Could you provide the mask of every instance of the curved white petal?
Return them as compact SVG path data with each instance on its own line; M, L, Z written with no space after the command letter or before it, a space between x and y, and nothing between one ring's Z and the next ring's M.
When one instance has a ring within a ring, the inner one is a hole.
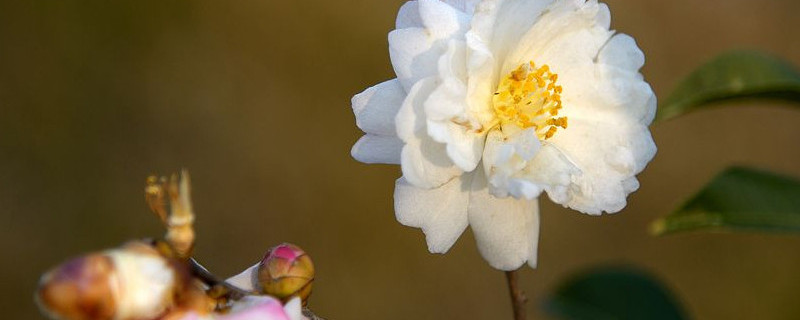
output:
M423 188L436 188L449 181L455 177L461 175L462 171L452 163L446 152L445 146L425 136L420 139L412 139L407 141L401 152L401 169L405 178L414 185Z
M468 28L469 16L453 7L438 0L420 0L412 4L404 5L401 9L402 18L398 16L397 26L406 28L399 28L389 33L389 48L391 61L398 78L406 90L410 89L416 82L424 78L436 75L437 71L436 67L440 56L447 50L447 43L449 39L461 39Z
M433 253L446 253L468 226L467 209L469 201L469 191L472 174L466 174L434 189L426 189L418 188L410 184L403 178L398 179L395 186L394 203L396 217L399 222L407 226L421 228L425 235L429 251Z
M463 126L457 123L451 122L429 122L428 127L428 132L433 138L440 137L446 144L446 152L449 158L462 170L466 172L473 171L480 161L481 157L481 153L484 146L484 136L470 132L464 130Z
M371 164L379 163L382 164L401 164L401 152L404 145L403 141L394 136L389 136L366 134L359 139L353 146L351 150L351 156L355 159L361 162Z
M644 56L632 37L625 34L617 34L611 38L598 55L597 77L601 79L598 83L599 102L614 110L626 113L640 123L647 125L654 119L656 108L656 98L649 84L643 80L643 76L637 71L644 65Z
M500 74L505 74L516 68L521 64L533 61L538 64L547 64L558 74L565 88L570 87L569 83L564 82L563 77L566 73L572 70L582 71L583 66L594 64L594 60L603 46L614 33L608 29L609 15L608 8L603 4L599 4L595 1L555 1L530 29L519 39L518 43L505 59Z
M564 104L563 115L569 117L569 120L581 118L587 120L593 119L603 121L616 121L621 117L638 124L648 125L653 119L656 109L656 98L649 84L642 80L640 74L602 64L597 64L585 69L582 78L575 75L569 75L562 77L580 85L564 86L564 91L562 95L562 100Z
M395 118L405 98L406 93L397 79L392 79L373 86L354 96L351 100L352 107L356 118L356 123L359 128L366 133L370 133L387 136L396 136Z
M449 121L453 119L460 120L468 125L470 121L466 114L466 78L465 61L466 57L465 44L463 41L455 40L448 41L447 51L440 57L437 65L439 73L438 76L438 84L425 102L425 111L427 119L435 121Z
M419 5L418 1L408 1L401 6L398 13L395 24L396 29L413 28L419 28L424 26L421 17L419 13Z
M644 55L637 45L633 38L626 34L615 34L606 44L599 53L597 58L598 62L633 72L637 72L644 65L645 59Z
M416 0L404 3L399 10L395 24L397 29L420 27L425 27L440 28L444 26L435 16L442 15L447 19L447 23L452 26L451 22L455 22L459 25L459 29L468 26L468 23L475 6L480 0L442 0L441 3L449 6L452 8L440 8L438 3L433 3L429 0L425 3L420 6L420 2L425 2ZM425 17L423 21L423 14Z
M466 44L460 40L449 40L448 49L440 58L438 65L440 80L437 87L430 94L424 104L428 134L435 140L447 145L447 154L458 167L465 171L473 171L480 159L483 142L483 135L475 132L482 126L477 120L471 117L467 111L466 64Z
M394 30L389 33L389 50L391 62L398 79L407 91L417 82L424 78L437 75L436 67L439 57L446 51L446 45L433 36L426 28L408 28Z
M482 0L440 0L443 2L462 12L463 12L470 16L473 14L475 6Z
M478 120L480 124L487 124L492 122L495 116L491 106L492 100L492 94L496 86L495 80L496 76L496 60L487 43L477 33L470 31L465 36L467 47L467 65L468 81L467 86L468 112L471 117ZM484 131L490 129L482 127Z
M517 269L526 262L532 267L536 267L539 230L539 219L538 200L515 199L511 197L497 198L489 193L482 172L476 172L473 181L473 189L470 195L468 212L470 226L474 233L479 251L493 268L509 271Z
M573 178L582 172L571 160L552 144L548 142L539 142L532 128L508 135L498 130L490 132L487 138L483 159L484 170L488 173L489 192L498 197L512 196L518 199L533 199L539 196L542 191L546 191L553 201L559 203L566 203L569 199Z
M484 171L488 174L489 192L493 195L499 197L512 196L516 198L535 199L543 191L544 186L530 179L528 169L528 164L539 152L542 146L533 128L529 128L509 135L498 130L491 131L487 136L486 145L483 156Z
M527 180L536 184L544 189L547 193L549 198L556 203L565 203L569 199L572 186L572 182L576 175L580 175L581 171L567 156L551 143L545 143L533 159L529 161L522 176Z
M438 0L418 0L419 4L419 13L424 26L437 38L442 38L449 37L456 33L461 34L465 33L469 22L469 16L446 3Z
M477 5L469 33L486 44L497 60L501 62L505 60L507 54L516 47L523 35L538 21L540 16L553 1L547 0L530 1L526 0L484 0Z
M435 80L427 78L417 82L411 89L396 117L397 134L405 143L401 153L401 167L404 177L412 184L421 188L434 188L440 186L462 173L449 157L446 150L446 145L433 140L427 133L424 111L424 103L430 95L435 86Z
M599 214L603 212L613 213L622 209L626 204L627 195L638 187L638 182L631 181L655 155L656 149L648 128L630 119L619 117L614 121L593 121L581 119L570 119L570 127L554 136L550 142L566 155L582 173L574 177L569 192L569 198L562 201L553 200L577 210L591 214Z
M407 95L402 104L400 109L395 117L396 135L401 139L405 141L420 135L426 131L426 121L424 111L424 103L436 87L436 82L433 77L429 77L416 82L409 90Z

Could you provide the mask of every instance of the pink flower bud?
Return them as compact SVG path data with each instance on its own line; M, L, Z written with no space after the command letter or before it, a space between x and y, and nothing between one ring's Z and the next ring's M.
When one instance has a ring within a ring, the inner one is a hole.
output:
M314 279L314 268L310 257L300 248L292 244L284 243L269 250L259 265L257 278L263 292L276 297L285 302L294 296L298 296L302 299L304 306L311 291L312 283Z

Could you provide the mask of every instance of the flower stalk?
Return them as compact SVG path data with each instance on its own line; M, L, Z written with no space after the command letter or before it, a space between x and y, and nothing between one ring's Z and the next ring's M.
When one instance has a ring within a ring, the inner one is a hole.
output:
M506 271L505 273L510 294L513 312L514 316L514 320L523 320L527 319L526 305L527 299L524 293L519 287L518 282L518 275L519 269L511 271Z

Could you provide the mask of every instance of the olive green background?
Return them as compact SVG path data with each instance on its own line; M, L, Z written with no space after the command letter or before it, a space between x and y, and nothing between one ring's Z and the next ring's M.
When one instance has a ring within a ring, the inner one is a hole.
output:
M468 230L446 256L428 254L421 231L397 224L392 211L393 180L400 175L398 166L364 165L351 159L349 149L359 136L350 107L350 96L393 75L388 56L386 35L392 28L401 0L283 1L5 1L0 2L0 253L1 308L5 319L41 319L31 299L39 274L71 256L115 246L128 239L162 235L163 229L144 205L143 186L146 175L188 168L192 172L198 236L196 254L213 272L228 276L252 264L271 246L288 240L301 246L313 256L318 272L310 307L329 319L511 319L511 311L502 273L490 268L479 255ZM674 207L727 165L745 164L800 176L800 113L781 104L760 102L701 112L652 126L659 153L640 176L641 188L629 198L629 206L619 214L591 217L553 205L543 196L539 268L522 271L522 286L531 297L532 318L543 318L540 301L568 274L598 265L621 264L638 266L660 276L698 319L800 319L800 235L697 233L655 238L647 233L648 224ZM726 49L759 48L800 64L798 0L664 1L610 1L612 27L634 36L646 55L645 76L661 99L694 67Z

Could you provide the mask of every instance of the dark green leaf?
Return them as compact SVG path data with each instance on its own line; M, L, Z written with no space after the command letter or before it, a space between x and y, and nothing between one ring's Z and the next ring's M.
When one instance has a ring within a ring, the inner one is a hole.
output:
M756 98L777 99L800 102L800 74L787 62L758 52L736 51L721 55L697 69L681 82L673 93L660 105L656 117L657 121L664 120L707 107L712 103L736 99Z
M687 318L679 304L660 283L650 276L642 272L625 268L606 268L595 270L576 276L559 287L554 295L547 299L545 309L548 313L560 319L585 319L598 320L613 319L617 320L632 319L668 320Z
M676 211L669 215L656 221L652 227L653 234L663 234L698 229L716 228L767 231L783 231L800 232L800 180L752 169L735 167L728 169L717 176L705 187Z

